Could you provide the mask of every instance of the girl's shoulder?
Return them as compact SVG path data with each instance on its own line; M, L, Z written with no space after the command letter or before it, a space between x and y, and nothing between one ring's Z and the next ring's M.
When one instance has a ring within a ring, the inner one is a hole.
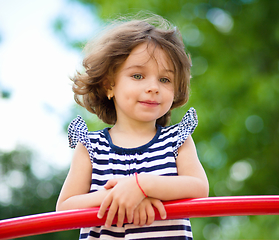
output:
M162 127L162 133L173 132L180 132L189 131L190 134L192 134L197 126L198 124L198 120L196 111L192 106L185 114L180 122L176 124L164 127Z
M93 160L94 156L94 150L99 146L104 146L108 145L105 134L104 135L104 130L92 131L88 132L88 128L86 123L81 116L77 116L76 118L72 120L68 127L68 135L69 147L72 148L76 148L78 142L82 143L86 148L90 156L91 161Z
M176 124L178 125L179 133L188 132L188 135L193 133L198 124L198 120L196 111L192 106L186 113L183 117L180 123Z
M163 127L161 132L161 136L164 138L172 137L173 139L173 149L175 157L177 157L179 148L185 141L188 137L190 135L193 133L198 124L198 120L196 111L192 106L185 114L180 122L174 125Z
M68 127L68 135L69 145L71 148L75 148L78 142L80 142L84 145L88 142L94 143L94 139L105 138L104 130L90 131L89 131L86 123L82 117L78 115L75 119L72 120Z
M76 118L72 120L68 127L68 133L69 147L74 148L75 148L78 142L80 142L84 145L86 145L86 143L89 139L88 134L88 129L87 125L81 116L77 116Z

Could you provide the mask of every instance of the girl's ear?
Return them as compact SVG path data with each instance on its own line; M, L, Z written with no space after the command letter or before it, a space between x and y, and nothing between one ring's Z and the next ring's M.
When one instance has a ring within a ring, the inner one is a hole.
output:
M109 79L106 79L104 82L104 87L107 93L107 96L110 101L113 96L114 96L113 89L111 82Z
M108 89L107 92L107 96L110 101L113 96L114 96L113 89Z

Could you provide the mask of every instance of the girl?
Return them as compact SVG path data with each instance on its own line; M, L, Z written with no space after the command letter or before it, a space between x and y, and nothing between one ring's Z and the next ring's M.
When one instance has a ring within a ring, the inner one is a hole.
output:
M166 219L166 213L162 201L189 198L208 197L208 183L206 175L198 159L195 146L191 136L197 124L196 111L192 107L185 115L180 123L172 126L166 126L169 120L171 110L186 103L188 99L190 76L190 61L184 50L184 46L179 32L164 19L153 15L153 19L137 20L116 23L97 40L87 47L88 53L83 62L85 73L75 75L73 89L77 103L81 105L107 123L114 126L95 132L89 132L85 123L81 117L77 117L69 126L69 138L70 146L75 149L71 166L57 202L57 211L100 206L98 217L102 219L109 206L105 226L81 229L80 239L193 239L189 219L181 219L154 221L154 212L153 205L158 210L162 219ZM111 225L115 215L117 219L117 225ZM123 225L125 216L129 222Z

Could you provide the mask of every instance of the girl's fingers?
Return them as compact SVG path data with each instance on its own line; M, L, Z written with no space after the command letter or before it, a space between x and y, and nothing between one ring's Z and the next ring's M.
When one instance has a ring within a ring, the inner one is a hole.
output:
M104 186L104 188L108 190L109 189L113 188L117 183L118 181L115 179L110 179L112 180L108 180Z
M105 227L109 228L112 224L114 218L116 214L118 209L118 205L114 202L113 201L110 207L108 212L107 217L105 224Z
M111 203L112 199L112 198L109 194L103 201L98 212L97 216L99 219L103 218L104 215L107 209Z
M129 207L125 209L127 210L126 211L127 220L130 224L133 220L134 212L135 208L131 208Z
M146 213L147 217L146 225L149 225L153 223L155 219L155 213L153 208L152 205L148 205L146 209Z
M137 224L138 226L140 221L138 220L140 219L139 215L139 211L137 208L134 213L134 215L133 224L137 226Z
M109 190L110 192L103 201L98 212L97 218L102 218L105 214L108 207L109 208L105 225L110 227L114 218L117 213L118 215L117 226L122 226L126 215L128 223L132 223L134 218L134 212L136 208L143 198L141 191L137 187L137 185L133 177L129 178L119 179L113 179L108 181L105 185L105 189ZM127 191L128 188L131 191ZM140 220L140 215L139 218Z
M160 200L154 199L154 201L152 203L154 207L156 207L160 215L161 219L166 219L167 215L165 208L163 204Z
M118 212L118 216L117 227L122 227L123 225L124 220L125 216L125 208L121 207L119 207Z
M145 208L144 208L140 210L140 220L139 225L142 226L146 224L147 217L147 213Z

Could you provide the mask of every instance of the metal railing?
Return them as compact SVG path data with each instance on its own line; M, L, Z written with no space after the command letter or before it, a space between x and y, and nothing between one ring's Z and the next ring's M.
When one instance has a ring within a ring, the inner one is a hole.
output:
M193 218L208 217L236 216L247 215L279 215L279 195L271 195L269 196L244 196L222 197L215 197L191 199L187 199L175 201L164 202L164 205L167 212L167 219ZM90 208L88 209L81 209L46 213L27 216L8 219L0 220L0 239L8 239L22 237L60 231L75 229L85 227L100 226L105 224L105 216L102 220L97 218L98 208ZM156 215L155 219L160 220L159 214L155 208ZM114 222L116 224L116 218Z

